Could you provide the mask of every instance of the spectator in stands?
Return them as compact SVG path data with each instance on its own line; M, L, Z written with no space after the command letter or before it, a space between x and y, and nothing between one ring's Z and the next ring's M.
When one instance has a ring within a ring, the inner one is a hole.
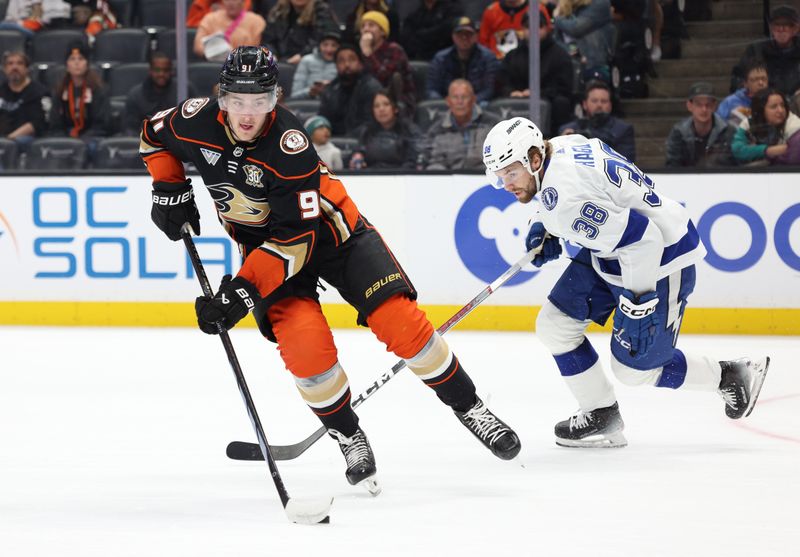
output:
M731 145L736 128L715 114L718 99L714 93L712 84L705 82L699 82L691 86L686 106L691 116L676 124L669 133L666 144L666 167L707 167L732 166L736 164L731 151Z
M354 44L359 44L360 40L361 26L361 18L366 12L373 11L378 11L384 14L387 18L389 22L389 28L388 41L398 42L400 27L400 20L397 11L392 4L386 0L358 0L358 3L347 17L345 30L343 34L343 41Z
M87 144L91 156L96 148L98 138L109 135L110 111L109 99L102 81L96 72L89 67L89 51L85 44L79 42L73 44L68 48L66 60L66 74L53 95L53 105L50 121L50 130L53 135L67 135L71 137L83 139Z
M361 27L360 46L364 59L365 68L386 88L400 101L401 108L406 115L413 116L416 104L416 87L414 79L414 75L405 52L398 43L386 39L390 33L390 26L388 18L380 11L368 11L361 16Z
M202 18L196 33L193 50L199 56L211 61L224 61L231 49L239 46L260 44L262 34L266 25L265 21L260 15L247 11L244 7L244 0L222 0L222 9L210 12Z
M329 120L323 116L315 115L305 121L304 126L309 137L321 160L332 170L340 170L344 167L341 150L331 142L331 124Z
M786 94L790 93L792 87L800 81L800 29L800 16L795 8L783 5L775 8L770 12L769 23L771 38L757 41L747 46L741 60L733 69L733 74L731 90L742 86L742 82L746 77L746 69L748 61L754 59L759 59L764 62L769 76L769 85L776 88Z
M430 61L436 53L450 46L449 32L451 31L452 23L461 13L461 8L457 0L419 0L419 6L405 18L400 35L400 43L404 48L409 59Z
M786 97L778 90L772 87L759 91L752 99L752 116L741 123L735 134L732 145L733 156L740 162L755 166L774 164L800 164L800 118L790 111Z
M41 30L44 26L42 19L43 13L42 0L9 0L6 10L5 18L0 24L0 29L7 29L20 30L31 38L35 32Z
M614 28L611 18L610 0L559 0L558 5L554 12L553 26L561 33L563 42L569 42L574 41L580 54L583 67L589 71L598 71L603 74L611 72L608 67L613 51Z
M722 101L716 111L719 116L733 125L737 126L749 117L752 98L759 91L767 89L769 80L767 66L762 60L754 59L748 62L746 66L745 73L746 78L743 87L727 97Z
M520 34L523 28L523 17L528 13L529 0L499 0L492 3L484 10L480 25L479 43L493 51L497 58L502 58L509 52L518 46Z
M0 136L13 140L23 149L37 136L41 135L46 128L45 113L43 103L48 94L44 86L37 81L30 80L29 71L29 59L23 51L11 51L3 54L3 70L6 80L0 87Z
M375 93L372 104L372 118L359 131L359 143L353 153L356 160L363 156L362 168L383 169L416 169L421 160L421 149L422 134L418 127L402 115L397 103L386 89Z
M117 19L111 8L106 0L67 0L71 7L71 19L69 23L65 25L83 30L89 37L93 37L103 30L114 29L118 27Z
M171 58L162 52L154 52L150 57L148 77L140 84L132 88L126 96L123 131L136 136L141 129L143 119L159 111L176 105L177 99L177 84L173 77L173 68ZM188 93L190 97L197 97L197 92L193 85L188 83Z
M318 45L323 34L338 29L338 23L329 5L321 0L278 0L277 4L270 10L267 19L267 25L262 37L262 44L268 47L279 60L292 64L298 64L303 56L310 53Z
M441 99L447 95L449 85L455 78L463 78L471 83L479 104L485 107L494 95L499 67L499 63L493 52L478 43L475 23L468 16L462 16L454 20L451 34L453 45L438 52L431 62L428 72L426 98L431 99Z
M336 52L340 45L340 34L334 30L330 30L323 33L318 46L310 53L303 56L298 65L293 77L291 99L299 99L318 98L326 86L336 77L337 71L334 59Z
M634 129L632 125L612 115L611 89L604 81L594 80L587 83L584 99L582 103L584 117L570 122L562 126L558 132L563 135L579 134L589 138L597 138L606 143L630 161L635 162L636 153L635 146Z
M197 28L198 27L204 16L211 12L222 8L222 0L193 0L188 10L186 23L187 27ZM251 0L245 0L244 9L248 11L252 11L252 4Z
M354 45L344 44L336 52L335 60L337 71L337 77L325 88L320 96L320 115L324 116L331 122L333 134L337 136L347 136L354 137L358 127L367 122L371 117L372 98L377 91L381 89L381 84L369 73L365 71L361 54Z
M497 115L484 111L478 106L476 97L470 82L464 79L456 79L450 85L446 101L449 109L428 131L427 144L430 150L430 157L427 162L427 170L483 170L482 153L483 142L491 129L500 119Z
M562 46L555 41L552 35L552 23L546 7L540 3L539 8L540 72L540 96L551 104L552 129L556 130L570 119L572 114L572 104L573 70L570 56ZM528 33L524 32L519 46L507 54L501 63L500 80L500 95L515 98L526 98L530 96L529 83L529 56Z

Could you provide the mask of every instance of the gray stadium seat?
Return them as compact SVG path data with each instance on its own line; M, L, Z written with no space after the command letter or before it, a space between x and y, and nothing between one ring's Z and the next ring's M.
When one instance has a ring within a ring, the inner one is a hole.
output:
M296 69L295 65L282 62L278 62L278 84L283 90L285 98L288 98L291 94L294 73Z
M122 63L140 63L147 62L150 45L149 35L143 29L111 29L103 31L96 36L96 40L94 45L93 58L98 61L108 61Z
M320 101L317 99L289 99L284 103L287 109L289 109L299 119L301 124L304 124L307 119L319 113L320 105Z
M427 80L430 64L428 61L411 60L409 63L413 72L414 80L416 88L417 98L423 100L426 96L426 90Z
M11 51L20 51L27 52L26 46L27 42L26 36L21 31L10 29L2 29L0 32L0 53Z
M488 111L495 113L503 119L508 119L518 116L530 118L529 100L525 98L500 98L490 101L488 107ZM541 130L545 133L549 130L551 106L549 102L545 99L541 99L540 110L540 121L536 123Z
M31 43L31 60L34 62L42 62L63 64L66 59L67 49L73 42L82 42L88 45L86 35L79 30L63 29L58 30L45 30L35 33Z
M0 138L0 170L8 170L17 168L18 158L18 147L15 141L5 138Z
M144 169L143 163L139 155L139 145L140 141L138 137L115 137L111 138L105 138L100 141L94 157L93 167L99 169Z
M213 87L219 80L219 75L221 70L222 64L218 62L197 62L189 64L188 75L189 80L195 87L198 95L202 97L211 96Z
M415 115L415 121L420 128L425 131L445 113L449 110L446 102L442 99L430 99L421 101L417 105Z
M126 96L129 91L135 86L142 83L148 77L149 67L148 63L131 63L127 64L121 64L111 68L109 76L109 96Z
M176 32L174 28L172 29L162 29L157 31L156 36L157 50L169 56L172 60L176 60L176 42L175 38ZM193 48L194 39L197 30L194 28L186 28L187 54L187 58L188 62L199 62L204 61L204 58L198 56L194 53Z
M26 169L49 170L53 169L66 170L75 170L82 169L85 165L87 157L87 146L82 140L68 137L38 138L31 143L28 152L26 162Z
M143 27L158 26L167 28L175 26L176 19L175 12L175 0L137 0L137 8L136 21L139 27Z
M339 137L331 137L330 141L341 150L344 169L347 169L351 158L354 151L358 145L358 140L354 138L338 136Z

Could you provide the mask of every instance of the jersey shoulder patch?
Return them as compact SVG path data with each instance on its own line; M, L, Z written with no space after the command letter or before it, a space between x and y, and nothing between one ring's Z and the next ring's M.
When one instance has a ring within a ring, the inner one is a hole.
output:
M188 119L197 115L201 110L204 107L209 103L210 99L209 97L203 97L201 98L192 98L185 100L181 107L181 114L184 119Z
M283 152L289 155L294 155L304 151L309 147L309 142L305 135L301 131L294 129L289 129L284 131L279 141L280 148Z

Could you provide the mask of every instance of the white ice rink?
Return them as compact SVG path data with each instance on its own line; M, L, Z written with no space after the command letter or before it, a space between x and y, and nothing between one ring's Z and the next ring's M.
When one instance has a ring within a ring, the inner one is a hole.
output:
M332 439L324 438L297 460L277 463L289 492L296 497L335 496L330 525L304 526L288 523L263 462L230 462L223 453L229 440L255 440L220 341L193 329L0 328L0 557L55 556L385 556L745 556L800 556L800 340L795 337L682 337L680 346L721 358L768 354L774 359L758 404L749 420L729 421L716 394L616 386L630 446L621 450L559 449L553 442L552 425L577 409L550 358L532 334L453 332L446 336L490 406L520 434L524 449L516 462L500 462L481 446L416 378L404 370L358 410L374 449L383 493L376 499L345 483L343 459ZM271 443L296 443L319 425L300 399L273 346L262 340L254 329L233 330L232 337ZM335 331L337 343L354 392L359 392L397 361L366 331ZM608 358L607 335L591 336L604 361Z

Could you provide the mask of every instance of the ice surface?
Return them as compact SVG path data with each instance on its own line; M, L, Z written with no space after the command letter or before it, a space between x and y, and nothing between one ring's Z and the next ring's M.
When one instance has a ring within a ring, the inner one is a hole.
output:
M721 399L714 394L616 386L630 446L615 450L564 449L553 445L552 425L577 409L550 358L532 334L451 332L446 336L491 408L519 432L524 448L516 462L500 462L474 440L445 406L408 371L403 371L362 406L359 413L376 454L383 492L377 499L346 484L343 461L335 443L325 437L298 460L277 463L289 492L297 497L335 496L330 525L302 526L287 522L264 463L232 462L223 453L229 440L255 440L220 342L193 329L0 328L0 556L367 556L377 555L450 556L787 556L800 554L800 373L800 341L792 337L682 337L681 347L723 359L768 354L774 359L759 402L750 418L736 423L725 418ZM297 442L319 426L304 406L274 347L249 328L231 334L271 443ZM396 361L366 330L334 332L354 392L362 390ZM596 347L607 362L607 335L592 335Z

